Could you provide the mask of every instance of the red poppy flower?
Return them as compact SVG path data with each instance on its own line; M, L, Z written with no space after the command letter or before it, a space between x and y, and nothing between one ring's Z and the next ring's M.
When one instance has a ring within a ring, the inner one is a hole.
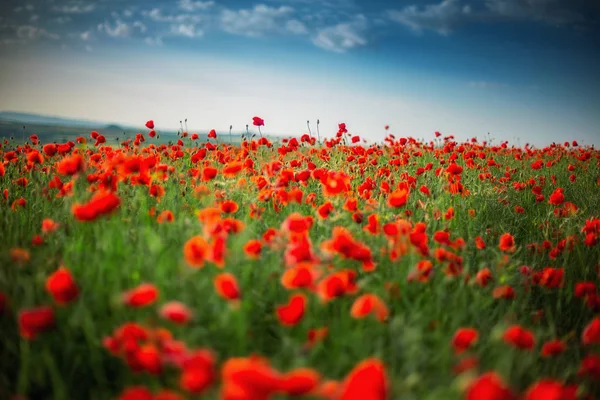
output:
M469 349L473 344L477 342L479 335L476 329L470 328L459 328L455 333L452 339L452 345L454 349L456 354L460 354L465 351Z
M174 323L182 325L188 323L191 318L191 313L187 306L182 303L176 301L172 301L165 304L160 308L159 315L163 318L171 321Z
M375 294L364 294L356 299L352 305L350 313L353 318L359 319L363 318L372 313L376 317L378 321L383 322L388 318L389 312L387 307L383 301Z
M584 329L582 333L582 343L585 345L600 344L600 317L595 317Z
M148 283L144 283L126 292L122 295L122 299L125 304L131 307L137 308L146 306L154 303L158 299L159 295L158 289L152 284Z
M362 400L366 399L373 400L384 400L388 399L389 393L389 383L384 365L378 359L368 359L359 363L348 375L343 382L340 395L337 398L341 400Z
M214 278L214 284L215 290L219 296L227 300L237 300L241 298L241 293L239 289L237 281L234 275L230 273L221 273Z
M567 347L565 343L558 339L554 339L556 340L551 340L544 343L542 347L541 353L542 357L549 357L557 355L563 353Z
M148 129L154 129L154 121L152 120L148 120L145 125Z
M276 314L279 320L283 325L290 326L296 325L302 318L304 316L307 300L306 296L302 294L297 294L292 296L291 296L287 304L278 306L276 310Z
M256 126L264 126L264 120L260 118L255 116L254 118L253 116L253 125Z
M514 252L516 248L514 237L511 234L507 233L503 233L505 234L501 235L499 245L499 249L505 252Z
M207 260L209 253L209 246L207 242L203 237L199 236L194 236L187 241L184 246L184 256L186 261L188 265L195 268L199 268L204 266L204 262Z
M69 270L65 267L61 267L46 279L46 289L51 295L53 297L57 304L66 304L74 300L79 295L79 290Z
M499 376L494 372L488 372L478 378L468 387L465 398L467 400L516 400L518 397L507 387Z
M503 339L506 343L511 345L520 349L531 350L535 344L535 338L532 332L521 327L517 325L513 325L505 330L503 335Z
M214 354L207 350L197 350L188 356L182 363L182 372L180 380L180 387L190 393L199 394L205 391L216 379L215 364Z
M55 314L53 309L47 305L42 307L29 309L24 309L19 312L18 320L19 324L19 330L22 337L29 340L35 339L38 334L53 327L55 323Z

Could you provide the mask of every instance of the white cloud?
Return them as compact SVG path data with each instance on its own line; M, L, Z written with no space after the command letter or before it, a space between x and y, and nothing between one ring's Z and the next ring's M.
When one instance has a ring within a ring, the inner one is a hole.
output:
M127 9L123 11L123 15L124 17L128 17L128 18L132 16L133 15L133 11L129 9Z
M290 15L295 10L289 6L272 7L262 4L258 4L252 9L243 9L235 11L227 9L222 11L220 19L221 28L225 31L232 34L254 37L262 36L266 33L280 31L284 25L282 20Z
M84 31L86 32L82 32L80 35L81 40L86 41L88 41L91 37L91 31Z
M98 25L98 32L104 32L108 35L112 37L130 37L131 29L129 25L119 20L116 20L114 26L112 26L107 22Z
M362 15L358 15L353 22L342 23L319 30L316 35L312 40L315 45L323 49L334 52L341 53L359 46L363 46L367 44L367 40L365 34L367 27L367 19Z
M39 15L35 14L33 16L32 14L29 20L32 23L34 23L38 21L40 17Z
M87 4L81 3L73 3L73 4L58 6L54 6L53 11L62 13L71 14L80 14L93 12L95 8L95 4L91 3Z
M197 30L195 25L191 24L179 24L171 26L171 34L178 36L182 36L190 38L201 37L205 33L201 30Z
M208 9L214 6L215 2L211 0L207 1L180 0L179 7L184 10L189 12L198 11L198 10L203 11Z
M460 0L442 0L442 2L437 4L431 4L421 8L415 5L408 6L401 10L394 10L388 11L388 17L396 22L406 26L416 33L420 33L424 30L432 30L442 35L447 35L453 31L456 27L464 23L471 13L471 7L461 5Z
M305 24L295 19L293 19L286 22L286 30L294 34L300 35L308 33L308 30Z
M142 14L143 16L148 18L156 22L161 22L174 24L189 23L198 23L204 20L205 18L203 15L186 13L182 14L169 15L165 15L159 8L152 8L154 9L143 11Z
M144 34L147 30L147 26L140 21L136 21L130 24L126 23L119 19L117 19L112 25L108 22L106 22L97 26L97 31L106 33L109 36L116 38L124 38L132 36L135 33L139 33Z
M18 39L25 40L35 40L39 38L46 38L56 40L60 38L60 36L56 34L48 32L45 29L29 25L18 26L16 33Z

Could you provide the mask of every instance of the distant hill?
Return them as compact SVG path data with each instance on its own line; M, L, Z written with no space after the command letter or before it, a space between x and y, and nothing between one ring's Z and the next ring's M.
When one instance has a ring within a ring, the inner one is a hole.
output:
M42 143L71 141L80 136L89 137L90 132L94 130L105 136L108 144L115 144L127 139L134 138L136 133L147 133L145 128L137 128L110 123L41 115L31 113L0 111L0 138L11 138L17 141L23 142L32 134L37 134ZM146 143L176 143L179 138L175 130L160 130L158 136ZM231 139L232 143L240 143L245 132L232 132ZM217 140L228 144L230 138L228 133L220 132ZM198 144L208 140L206 133L199 133ZM264 135L271 141L278 143L283 137ZM189 132L207 132L209 130L200 130ZM253 139L258 139L256 134Z
M4 111L0 111L0 119L7 121L18 122L25 124L57 125L60 126L86 127L93 126L103 126L107 123L75 119L51 116L42 115L30 113Z

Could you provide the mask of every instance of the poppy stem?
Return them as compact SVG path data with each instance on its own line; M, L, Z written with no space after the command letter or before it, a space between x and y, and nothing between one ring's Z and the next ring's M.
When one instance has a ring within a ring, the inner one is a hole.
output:
M319 127L320 121L321 120L317 119L317 140L320 144L320 134Z
M263 137L262 134L261 129L259 124L258 128L261 139Z

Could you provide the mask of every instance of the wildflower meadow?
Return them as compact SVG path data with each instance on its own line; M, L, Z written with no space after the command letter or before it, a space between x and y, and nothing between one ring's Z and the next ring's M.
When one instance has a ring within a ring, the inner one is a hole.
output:
M227 133L211 131L206 137L182 131L170 144L159 144L152 120L135 137L121 142L107 141L100 131L63 143L46 143L43 136L32 135L26 142L5 139L0 150L0 399L74 399L167 400L194 399L253 400L293 398L343 400L424 399L501 400L593 399L600 394L600 245L600 151L572 140L539 148L472 139L463 142L437 131L424 140L395 136L387 126L384 142L368 144L343 124L326 138L312 134L277 140L262 135L263 119L254 117L250 134L233 143Z

